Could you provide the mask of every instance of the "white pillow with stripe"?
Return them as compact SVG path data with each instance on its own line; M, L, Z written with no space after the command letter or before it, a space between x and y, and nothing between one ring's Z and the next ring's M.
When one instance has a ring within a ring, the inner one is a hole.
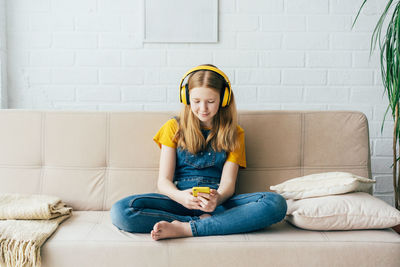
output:
M364 192L354 192L351 193L296 200L291 199L287 201L288 207L286 220L297 227L310 230L345 230L368 229L378 229L389 228L400 224L400 211L391 206L382 200Z
M323 196L341 194L360 191L368 192L375 181L370 179L359 176L346 172L327 172L323 173L319 173L295 178L288 180L280 184L274 186L270 186L270 189L275 191L280 194L286 199L299 199Z

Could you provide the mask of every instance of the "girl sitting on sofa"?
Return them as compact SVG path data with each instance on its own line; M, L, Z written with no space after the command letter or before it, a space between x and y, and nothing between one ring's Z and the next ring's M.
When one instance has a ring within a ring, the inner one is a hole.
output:
M277 193L263 192L234 195L235 186L239 167L246 168L244 131L237 123L237 113L234 97L228 77L215 66L206 64L196 67L188 71L180 81L180 101L184 104L180 116L169 120L162 126L153 139L161 147L158 184L158 189L161 194L153 193L129 196L116 202L111 209L112 223L121 230L136 233L150 233L154 240L183 237L232 234L248 232L261 229L280 221L285 217L287 208L285 199ZM209 193L199 193L195 196L192 187L210 187ZM188 76L188 82L183 83Z

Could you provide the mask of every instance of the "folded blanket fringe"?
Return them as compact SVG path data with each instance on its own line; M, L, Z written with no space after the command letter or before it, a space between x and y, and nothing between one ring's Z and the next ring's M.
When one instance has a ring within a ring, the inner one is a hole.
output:
M33 266L41 266L40 247L33 241L25 241L6 239L0 241L0 261L6 264L4 266L22 267Z

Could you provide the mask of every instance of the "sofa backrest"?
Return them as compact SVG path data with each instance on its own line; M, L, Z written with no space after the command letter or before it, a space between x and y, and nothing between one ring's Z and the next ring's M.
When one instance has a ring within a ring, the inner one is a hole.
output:
M58 196L76 210L108 210L115 201L131 194L156 192L160 148L151 139L164 122L173 116L172 112L78 112L54 111L0 110L0 193L16 193L49 194ZM359 112L339 111L240 111L239 116L239 123L245 130L246 141L247 169L240 169L237 185L237 193L265 191L271 186L291 178L314 173L332 171L345 171L371 178L370 167L368 124L365 115Z

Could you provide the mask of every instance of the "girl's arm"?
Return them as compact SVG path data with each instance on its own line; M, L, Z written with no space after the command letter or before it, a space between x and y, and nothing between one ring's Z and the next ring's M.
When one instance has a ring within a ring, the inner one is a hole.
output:
M224 165L221 177L220 184L220 185L217 191L218 191L219 196L217 201L217 205L219 205L226 201L229 198L234 194L237 177L239 166L238 164L230 161L226 161Z
M176 149L168 146L162 145L161 152L159 170L159 175L157 185L158 189L160 193L165 195L189 209L199 209L199 200L191 195L191 190L182 191L178 189L173 182L174 175L176 162Z
M175 169L176 159L176 149L168 146L162 145L159 166L159 175L157 185L159 192L175 200L175 196L179 190L176 187L173 183L173 178Z

